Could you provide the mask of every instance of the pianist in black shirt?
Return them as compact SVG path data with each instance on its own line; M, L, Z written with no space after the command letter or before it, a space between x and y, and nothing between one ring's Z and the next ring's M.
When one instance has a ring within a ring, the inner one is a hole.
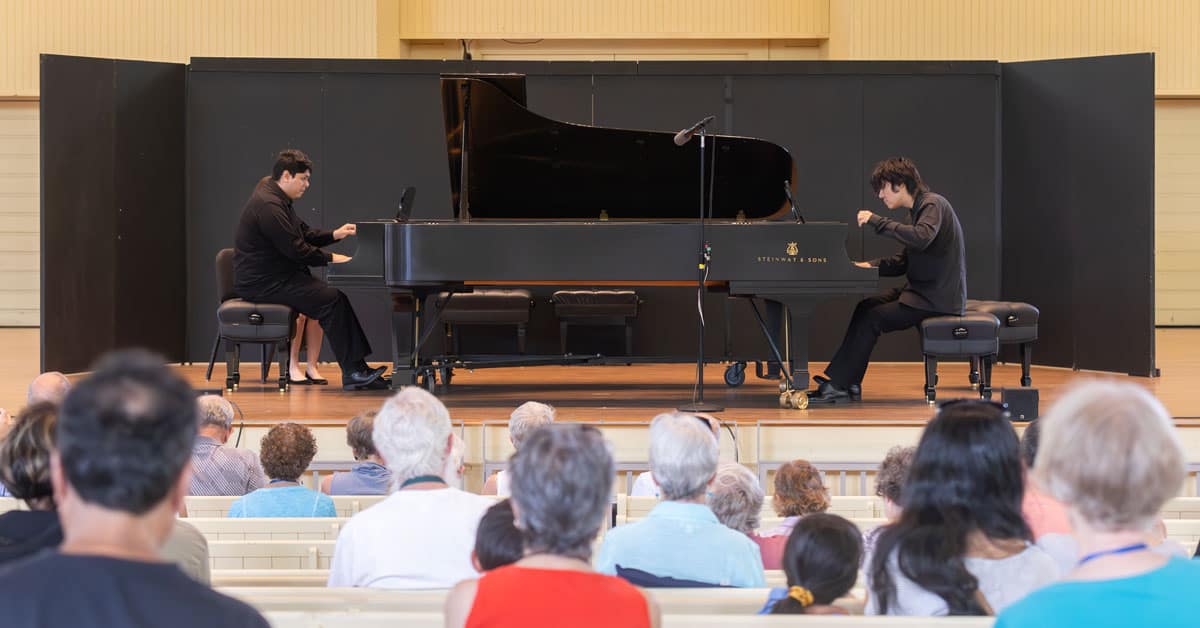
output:
M332 231L311 228L298 217L293 207L293 201L301 197L310 185L312 162L302 151L290 149L279 153L270 176L259 181L244 207L235 236L234 274L236 294L247 301L288 305L295 311L319 322L327 337L342 370L343 388L352 390L388 387L384 367L371 369L364 360L372 351L347 295L311 275L309 267L349 261L350 257L320 249L357 232L356 225L348 223ZM311 353L319 352L319 347L309 347Z
M912 328L931 316L963 313L966 300L965 250L962 229L952 206L945 198L928 190L912 160L903 157L888 159L877 164L871 176L872 187L890 210L905 208L910 212L911 224L906 224L863 210L856 216L859 226L868 225L880 234L898 241L905 248L895 256L856 264L868 267L878 267L880 276L906 276L907 282L903 287L865 299L856 307L841 345L822 376L814 376L819 388L809 392L810 404L835 403L858 398L871 353L880 334Z

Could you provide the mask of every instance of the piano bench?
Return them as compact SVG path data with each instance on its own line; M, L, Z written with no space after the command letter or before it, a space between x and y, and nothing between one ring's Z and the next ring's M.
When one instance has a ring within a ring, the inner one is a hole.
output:
M968 300L965 309L970 312L985 312L993 315L1000 321L999 340L1001 345L1018 345L1021 359L1022 373L1020 383L1021 387L1030 387L1032 383L1031 377L1032 345L1038 338L1038 324L1040 312L1037 307L1027 303L998 301ZM977 360L973 359L970 380L972 384L978 383L978 367Z
M561 353L566 354L569 325L614 325L625 326L625 351L627 356L633 355L633 321L637 316L640 300L636 292L631 290L560 290L552 294L551 302L554 306L555 316L559 320Z
M980 367L979 393L981 398L991 399L991 371L998 352L1000 321L992 314L980 312L967 312L962 316L938 316L926 319L919 325L925 370L925 399L931 403L936 400L937 363L938 357L969 358L978 360Z
M460 344L456 328L461 325L515 325L517 329L518 352L523 355L526 350L526 331L533 303L530 291L523 289L477 289L471 292L455 293L452 298L449 292L441 292L435 298L435 307L441 308L441 319L445 326L447 347L452 347L455 355L461 355Z

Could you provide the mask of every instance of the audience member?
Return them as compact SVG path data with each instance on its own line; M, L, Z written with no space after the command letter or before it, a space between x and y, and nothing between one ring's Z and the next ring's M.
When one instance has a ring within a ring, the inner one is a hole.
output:
M595 573L590 564L592 545L609 511L615 464L598 429L577 424L544 426L530 433L510 461L514 513L525 544L526 556L512 565L489 571L477 581L465 581L453 588L446 601L446 627L570 626L583 628L617 626L637 628L659 625L659 612L649 595L620 579Z
M266 478L257 455L252 451L223 446L230 438L234 411L232 405L219 395L204 395L197 398L199 428L191 459L192 477L189 487L189 495L200 496L241 496L266 486Z
M649 461L654 480L661 492L663 501L657 504L643 520L614 528L606 534L596 562L598 572L619 575L622 569L645 573L654 578L669 578L677 581L739 587L762 587L765 581L759 548L751 539L722 525L705 503L706 492L715 477L718 453L717 443L706 423L692 415L677 413L657 415L651 423Z
M39 375L29 384L27 392L27 405L31 406L43 402L57 406L61 404L71 388L71 383L65 375L57 371L50 371Z
M1032 479L1039 488L1065 505L1081 556L1064 581L1036 591L1001 614L995 624L1002 628L1042 626L1152 626L1168 628L1195 625L1195 592L1200 586L1200 563L1152 551L1145 541L1147 530L1153 525L1163 504L1178 493L1185 476L1185 453L1171 419L1161 404L1139 384L1107 381L1078 385L1058 400L1043 418L1044 445L1038 453Z
M0 564L9 563L36 553L44 549L56 547L63 541L63 535L55 505L50 470L57 416L57 406L48 402L41 402L25 407L8 436L0 442L0 482L11 488L11 496L24 501L29 510L12 510L0 515Z
M194 526L181 519L175 519L171 533L164 543L160 553L162 558L179 566L183 572L198 582L207 585L211 584L210 555L206 537Z
M864 567L869 591L865 614L914 615L984 615L1004 608L1057 577L1058 571L1051 557L1030 542L1031 536L1020 509L1024 489L1018 442L1007 412L997 405L976 400L945 403L923 431L903 491L903 509L897 522L884 527L877 538L875 551Z
M776 513L784 519L780 525L773 529L764 533L763 537L780 536L786 538L800 518L809 514L826 511L830 504L830 497L818 469L806 460L797 459L783 464L776 473L774 480L775 493L773 499L773 507Z
M329 495L384 495L389 493L391 474L383 463L373 443L372 434L376 411L367 411L352 418L346 426L347 442L351 449L356 463L349 472L338 472L327 476L321 481L320 491Z
M902 511L902 491L916 448L912 446L905 447L895 446L887 452L876 474L876 495L882 499L885 518L889 524L897 521ZM863 556L871 555L878 535L882 528L878 527L869 530L863 536Z
M1027 424L1021 439L1021 455L1026 474L1025 493L1022 506L1022 511L1035 540L1040 540L1045 534L1071 534L1071 528L1064 505L1041 491L1029 479L1035 464L1038 449L1040 422L1037 418Z
M169 626L173 628L266 627L268 623L252 608L192 580L176 566L161 561L160 551L187 493L189 456L196 434L196 410L193 389L163 366L162 360L141 352L120 352L101 360L90 377L71 390L60 409L50 473L65 539L58 551L45 552L13 565L0 575L0 603L6 624L24 628L142 626Z
M311 431L305 426L295 423L287 422L273 426L261 440L260 449L263 467L270 480L267 486L254 491L233 502L228 517L337 517L332 498L300 484L299 479L305 472L317 452L317 444Z
M629 489L629 495L632 497L651 497L660 498L660 493L659 488L655 483L651 472L647 471L638 474L633 484ZM714 416L704 413L697 413L690 415L695 417L708 426L719 445L719 433L720 423Z
M532 401L528 401L515 409L511 414L508 425L509 437L514 449L518 451L525 437L536 428L554 422L556 415L556 409L548 404ZM483 495L497 495L505 498L511 494L508 470L501 470L487 479L482 491Z
M522 533L515 527L514 516L510 499L505 499L496 503L488 509L480 520L472 553L472 561L476 571L481 573L514 563L524 556Z
M783 543L774 543L778 539L786 542L786 537L761 537L756 533L760 525L761 512L765 497L756 475L740 463L720 463L715 478L707 494L707 504L719 521L725 526L742 533L759 545L764 568L769 570L780 569Z
M328 583L330 587L346 586L397 589L428 589L449 588L459 581L477 576L470 558L480 519L494 500L450 487L441 476L452 447L450 416L444 405L435 397L421 388L405 387L385 402L375 418L373 441L392 474L397 490L380 503L355 515L344 526L337 540Z
M851 522L839 516L825 513L815 513L800 520L789 535L782 565L787 579L787 587L772 589L767 604L759 614L848 614L846 610L832 605L835 600L848 594L856 581L862 552L862 539L858 528Z

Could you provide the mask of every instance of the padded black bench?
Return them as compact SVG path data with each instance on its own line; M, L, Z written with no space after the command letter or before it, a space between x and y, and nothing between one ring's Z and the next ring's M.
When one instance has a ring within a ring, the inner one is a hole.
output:
M1040 313L1038 308L1028 303L982 300L967 300L966 310L972 312L984 312L995 316L999 322L999 343L1002 345L1019 344L1022 371L1020 385L1025 388L1032 385L1031 375L1032 345L1038 338L1038 324ZM972 358L971 383L978 383L978 360Z
M920 324L920 331L925 370L925 393L927 401L932 402L936 400L937 362L939 357L971 358L978 359L980 366L979 391L981 398L991 398L991 373L999 348L999 320L991 314L982 312L967 312L962 316L939 316L926 319Z
M633 355L633 328L632 324L638 313L639 297L635 291L627 290L563 290L554 292L551 298L556 317L559 321L561 353L566 354L569 325L573 324L588 325L623 325L625 330L625 351L627 356Z
M533 302L530 291L523 289L478 289L472 292L455 293L451 299L449 292L442 292L437 295L435 305L441 309L441 319L445 326L447 348L453 348L454 355L461 355L460 345L456 327L462 325L516 325L518 353L524 354L526 349L526 330Z

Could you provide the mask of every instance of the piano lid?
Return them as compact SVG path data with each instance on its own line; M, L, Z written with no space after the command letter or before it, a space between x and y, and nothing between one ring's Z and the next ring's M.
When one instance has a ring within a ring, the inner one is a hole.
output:
M687 220L698 218L700 193L698 138L679 148L673 142L674 133L605 128L549 120L526 108L524 74L479 74L475 75L442 75L441 84L454 213L458 219L595 220L604 212L611 220ZM783 188L785 181L795 181L793 159L784 147L761 139L709 134L707 153L711 164L715 159L716 182L712 181L713 166L706 166L705 195L712 184L711 218L721 220L782 218L790 209ZM461 209L463 180L467 185L466 214ZM467 171L463 178L464 130Z

